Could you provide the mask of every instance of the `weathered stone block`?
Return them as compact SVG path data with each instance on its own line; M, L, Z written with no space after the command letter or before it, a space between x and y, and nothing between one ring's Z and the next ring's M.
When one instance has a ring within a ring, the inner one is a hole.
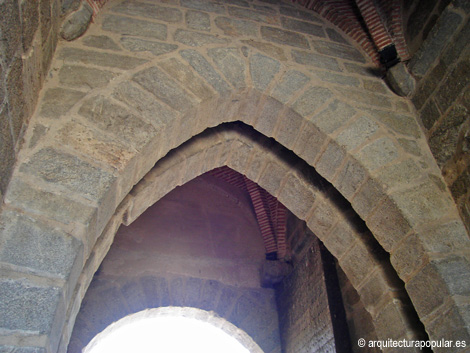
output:
M172 58L165 61L160 62L159 65L173 78L177 80L202 100L205 100L213 96L213 92L211 89L202 79L195 75L188 65L183 63L177 59Z
M261 29L261 35L264 40L276 43L278 44L287 45L304 49L309 49L310 47L307 40L303 35L290 31L283 30L278 28L262 26Z
M221 14L225 13L225 7L223 4L216 2L209 2L202 0L182 0L181 2L181 6L185 7L199 10L203 11L216 13Z
M273 132L277 122L280 114L283 108L282 104L276 100L269 98L266 102L258 116L254 125L255 129L266 136L271 137L273 136Z
M329 99L334 95L329 89L323 87L317 86L308 88L292 105L292 108L297 112L304 117L309 117L321 106Z
M322 69L340 72L341 70L337 61L333 58L309 52L294 50L292 50L292 56L295 62L300 63L298 64L306 65Z
M37 1L23 0L20 5L21 9L21 17L26 20L21 24L18 22L17 26L21 26L22 28L23 49L25 53L29 51L35 34L38 28L39 22L39 16L38 3Z
M208 55L212 58L219 69L229 82L236 88L240 88L245 87L245 69L246 65L241 54L239 52L237 48L214 48L208 50Z
M103 22L102 27L105 31L109 31L125 35L129 35L143 37L151 38L159 40L167 40L167 26L163 24L141 20L136 19L127 17L113 15L109 15L105 17Z
M421 47L418 53L414 56L410 62L409 67L412 73L417 76L420 77L424 76L431 67L444 48L449 42L451 38L462 21L462 16L452 10L446 9L441 15L438 22L434 27L427 39Z
M300 219L304 220L307 216L308 212L313 206L315 200L315 196L310 187L305 182L301 180L296 176L291 174L289 175L280 192L278 197L280 201L286 203L282 200L295 200L289 204L289 210L293 213Z
M59 81L66 86L70 86L78 88L88 88L92 89L94 88L106 86L111 80L117 76L117 75L109 71L102 70L91 68L84 67L80 66L76 66L64 65L59 72Z
M278 24L278 19L277 15L270 14L265 11L261 12L255 11L253 9L249 9L237 7L229 6L228 11L229 15L236 17L253 21L265 23L270 24Z
M277 196L281 185L282 181L288 172L288 170L283 166L279 164L274 162L270 162L266 167L263 172L261 176L259 181L259 185L274 196Z
M203 31L210 31L211 27L210 20L210 18L208 14L203 12L189 10L188 12L187 10L185 17L186 25L191 29Z
M316 51L321 54L332 56L342 59L363 63L367 62L366 61L363 55L356 49L354 47L342 45L337 43L316 40L312 42L313 46Z
M6 346L2 346L4 345L0 346L0 353L46 353L46 349L45 348L35 347L24 347Z
M275 59L282 61L286 61L287 57L282 47L276 46L270 43L261 42L252 40L242 40L241 42L262 52ZM246 56L249 54L245 54Z
M398 150L394 143L389 137L383 137L378 139L371 142L363 147L358 153L357 158L362 162L365 167L371 171L375 170L388 164L394 161L399 155Z
M136 116L110 100L101 96L96 96L86 101L79 110L79 114L87 119L101 129L108 132L114 133L121 141L129 143L139 150L144 146L155 136L156 132L155 128L151 125L145 122Z
M276 134L277 135L276 140L282 144L285 148L291 149L301 131L302 126L304 122L304 118L290 109L282 115L282 120Z
M85 197L95 201L101 199L114 181L115 177L106 171L100 169L72 155L58 151L52 148L45 148L36 153L29 161L20 167L20 171L40 178L47 182L52 183L62 188L70 190L79 193Z
M60 230L23 215L11 211L7 211L2 213L2 218L4 226L1 235L3 246L0 256L1 261L23 267L34 273L48 273L61 278L67 279L77 258L81 255L82 246L78 240Z
M268 86L280 69L280 65L279 61L273 59L260 54L256 54L251 57L250 62L250 72L253 83L256 88L264 92Z
M448 212L453 202L446 192L441 190L431 181L427 179L427 181L408 190L393 194L392 197L399 207L403 212L404 216L409 220L412 225L416 225L430 221L440 219L442 215Z
M60 289L55 287L44 287L36 286L24 280L6 280L4 279L0 281L0 311L2 314L0 317L0 327L5 330L17 330L34 334L37 332L44 334L50 333L55 316L55 312L60 299Z
M180 53L181 57L187 61L199 75L207 81L214 89L220 93L225 93L231 90L228 84L215 70L205 58L201 54L194 50L182 50Z
M345 147L347 151L354 149L367 141L380 127L373 121L365 116L361 116L340 133L336 139L339 144Z
M108 67L122 69L132 69L146 62L146 60L136 58L127 56L97 52L79 49L77 48L68 47L63 49L59 52L58 57L65 60L67 62L77 62L85 64L91 64L104 67Z
M430 99L425 106L424 106L420 115L422 121L424 126L428 130L432 128L435 122L439 119L441 115L434 100Z
M402 135L417 138L421 137L421 130L414 116L410 115L399 114L391 112L373 109L366 108L366 111L369 112L370 116L388 127L392 130Z
M0 2L0 12L2 15L2 19L0 22L0 30L2 42L2 46L0 46L0 53L6 64L8 65L15 54L21 43L22 29L20 25L20 10L18 5L18 1L10 0Z
M344 255L344 254L350 247L354 242L357 236L357 231L352 223L348 219L344 218L339 218L338 221L328 235L322 238L322 241L330 253L338 259Z
M40 21L40 26L41 36L43 43L47 40L52 30L52 11L51 0L41 0L40 3L39 7Z
M353 207L364 220L377 205L384 196L382 188L376 181L372 179L368 179L362 186L358 193L354 197L351 202Z
M386 75L387 81L390 86L394 92L401 96L406 97L410 97L414 93L416 86L416 81L413 77L409 72L405 64L401 62L395 65L388 70Z
M319 131L317 127L313 126L311 123L307 123L299 135L297 143L296 141L296 146L294 146L294 150L301 158L305 160L308 164L313 165L326 140L326 135Z
M297 18L303 20L322 23L322 20L317 17L317 15L310 11L306 10L302 10L298 8L284 5L280 7L280 13L283 15L292 17Z
M441 86L439 90L436 95L436 101L441 111L445 112L457 98L463 90L467 88L470 81L470 58L466 58L458 63Z
M9 123L6 105L0 112L0 164L3 166L0 171L0 196L2 199L7 187L16 157L15 158L14 142Z
M320 25L288 18L284 17L281 17L281 23L284 28L290 30L302 33L309 35L320 37L325 37L325 33L322 26Z
M150 3L138 2L127 0L122 3L115 6L110 10L117 12L128 15L145 17L154 20L162 21L172 23L182 22L183 17L182 12L178 9L162 6Z
M109 50L120 51L120 47L116 44L114 40L107 36L103 35L90 35L92 36L87 36L83 38L83 43L87 46L96 48Z
M64 21L62 25L61 32L61 36L66 40L70 41L75 39L82 35L87 29L92 19L93 9L86 2L82 2L82 4L78 10L70 14Z
M398 243L402 240L411 228L409 221L404 216L399 208L391 199L387 198L381 203L377 205L376 201L371 200L366 193L362 199L356 197L353 204L356 203L358 207L364 208L366 206L366 211L370 210L368 205L362 205L358 202L368 202L372 203L375 209L366 221L369 228L376 238L386 251L390 251ZM381 197L382 189L375 185L375 187L371 187L373 184L366 186L371 190L367 190L371 196L376 195ZM364 187L363 190L361 193L365 193Z
M325 82L326 82L347 86L358 87L360 86L360 82L357 78L340 74L333 73L325 71L317 71L311 70L318 78Z
M249 21L227 17L216 17L215 22L216 26L223 31L225 35L230 36L251 36L253 37L257 35L259 26L256 23Z
M469 296L470 280L468 274L470 270L470 266L467 260L461 257L455 256L450 256L445 259L432 261L425 267L410 279L406 284L406 288L420 317L424 317L435 311L449 296L456 296L460 295L465 296Z
M21 208L32 214L39 214L44 216L66 224L77 222L90 227L96 220L96 209L86 205L65 198L61 195L48 192L37 189L19 179L15 179L9 186L9 191L6 199L12 204L19 208Z
M386 167L381 170L376 179L388 188L398 187L402 187L406 185L412 181L420 178L422 174L422 170L412 159L408 159L392 165Z
M138 88L129 82L124 82L116 88L113 93L113 97L138 111L146 121L150 122L163 128L170 126L176 121L177 113L159 102L153 95L148 92Z
M354 287L358 287L358 286L377 266L378 261L372 255L365 245L356 240L354 244L350 249L341 259L341 267Z
M188 110L195 102L183 89L179 84L177 84L166 75L159 69L155 67L151 67L136 74L132 79L150 92L163 102L167 104L172 108L180 112Z
M322 197L317 197L314 206L315 208L310 217L307 221L308 229L315 229L315 234L321 239L326 238L336 221L337 214L338 210L334 208L332 204L327 200Z
M343 148L333 141L330 141L328 145L325 150L320 157L315 166L316 170L325 178L330 181L332 180L337 171L341 165L343 161L346 156L346 153Z
M349 159L343 167L336 178L335 184L338 190L345 197L349 199L354 195L361 185L365 180L368 174L362 166L357 161L353 159Z
M227 44L230 42L229 39L223 38L219 38L221 37L215 35L197 32L180 29L178 29L175 33L174 37L176 41L193 47L200 47L209 44Z
M291 70L286 72L282 78L278 83L274 89L271 95L275 98L283 103L287 103L294 93L304 87L311 79L299 71Z
M10 69L6 77L6 90L8 98L10 121L13 137L15 141L19 138L25 117L26 106L24 98L23 68L23 63L21 57L14 57L11 63Z
M348 45L350 45L348 41L347 42L339 32L332 28L326 28L326 32L328 35L329 39L341 44Z
M126 49L133 52L149 51L156 56L158 56L172 52L178 49L178 45L158 42L144 40L142 39L126 37L122 37L120 40L121 45Z
M345 103L338 100L334 100L329 106L322 111L315 115L310 119L319 129L329 135L342 126L344 126L357 112L349 105Z

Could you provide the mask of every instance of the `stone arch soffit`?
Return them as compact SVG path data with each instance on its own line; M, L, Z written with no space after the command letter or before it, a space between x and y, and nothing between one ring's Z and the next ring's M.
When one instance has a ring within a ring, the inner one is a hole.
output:
M93 339L83 350L84 353L92 352L93 347L97 345L101 339L111 334L120 328L133 323L148 319L180 318L187 319L192 319L213 326L234 339L251 353L265 353L258 345L247 333L226 319L219 316L215 313L200 309L191 307L178 307L172 306L170 307L162 307L144 310L127 316L111 324L98 334Z
M300 219L305 220L308 226L338 260L340 265L361 297L362 301L374 320L378 334L384 338L409 334L405 332L390 332L385 321L393 319L405 323L407 327L418 327L422 326L407 294L403 284L390 262L389 255L378 243L362 220L352 208L350 204L336 189L310 166L271 138L266 137L243 123L237 122L223 124L215 128L205 130L165 156L155 166L132 190L122 203L106 231L97 243L93 252L93 265L97 267L104 257L121 222L128 225L136 219L149 207L175 188L186 183L204 173L222 166L227 166L251 179L277 198ZM392 309L393 314L384 318L382 314L384 305ZM424 330L416 331L416 338L423 338ZM85 269L85 273L93 273L94 269ZM378 282L382 285L378 292L376 286Z

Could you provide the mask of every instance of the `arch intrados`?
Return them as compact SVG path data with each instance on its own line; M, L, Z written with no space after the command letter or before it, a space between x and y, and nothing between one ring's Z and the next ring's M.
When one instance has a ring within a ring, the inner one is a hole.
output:
M299 218L306 221L308 226L318 237L335 257L359 294L367 293L377 280L388 285L387 290L375 297L361 295L366 308L374 319L379 337L395 337L397 333L386 331L381 333L380 329L388 326L380 320L390 320L390 315L385 319L380 315L380 307L387 303L395 307L395 321L413 323L420 322L415 312L403 309L412 307L403 285L391 264L388 255L378 243L346 199L328 182L302 160L273 140L264 136L242 123L229 123L206 131L183 144L157 163L155 167L138 183L121 205L112 223L95 247L94 253L104 257L121 222L128 226L148 208L173 189L215 168L226 165L236 171L246 175L275 196ZM249 163L244 166L240 163L254 158L248 153L239 153L240 149L233 146L248 146L253 144L252 151L266 168L271 163L278 163L286 169L286 182L293 180L304 185L302 189L296 190L294 194L283 194L282 188L278 194L266 180L266 175L276 174L276 171L256 174L250 173ZM322 227L315 229L315 225L321 225L321 220L317 219L309 208L305 212L305 205L295 207L294 202L302 198L302 192L312 193L312 189L316 195L315 204L321 199L318 207L332 211L328 216L337 218L328 228ZM371 259L373 268L368 268L368 273L359 274L355 267L345 266L345 262L349 255ZM347 232L347 236L356 246L338 240ZM208 154L215 149L219 152L208 159ZM102 261L96 261L97 257L93 256L95 267ZM202 165L198 170L195 165Z

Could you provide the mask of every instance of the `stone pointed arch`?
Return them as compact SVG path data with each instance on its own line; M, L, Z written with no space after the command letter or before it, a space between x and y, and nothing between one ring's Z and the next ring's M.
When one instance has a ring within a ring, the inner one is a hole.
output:
M11 305L0 304L9 344L37 346L52 352L57 350L61 336L69 337L63 323L75 316L88 281L101 259L92 249L109 247L113 231L127 210L124 199L155 164L171 151L205 130L229 121L241 121L290 150L334 186L366 224L382 249L390 255L393 268L404 283L414 307L432 339L446 338L451 326L468 336L466 304L459 304L458 298L469 296L469 239L416 120L406 101L396 97L372 74L364 55L351 44L339 44L327 38L324 30L331 25L291 4L277 3L259 8L225 4L214 6L200 2L198 11L209 18L209 31L193 28L184 18L195 2L184 2L183 6L126 1L109 3L87 35L75 43L60 45L53 64L52 77L48 83L26 134L26 140L6 194L1 217L2 224L0 261L8 277L1 280L2 296L14 298ZM246 172L249 178L262 183L266 189L283 200L291 192L304 197L311 194L304 181L290 175L289 164L260 166ZM348 223L327 224L332 205L313 202L314 208L305 206L306 199L303 207L292 205L293 211L304 216L323 215L325 219L308 224L317 231L348 228ZM179 173L196 169L196 158L189 152ZM364 250L358 244L348 252L353 259ZM360 288L367 280L359 276L356 285ZM33 314L30 320L21 319L27 311ZM152 12L160 16L150 20L146 14ZM259 151L261 155L270 151L266 148ZM218 152L216 147L206 154Z

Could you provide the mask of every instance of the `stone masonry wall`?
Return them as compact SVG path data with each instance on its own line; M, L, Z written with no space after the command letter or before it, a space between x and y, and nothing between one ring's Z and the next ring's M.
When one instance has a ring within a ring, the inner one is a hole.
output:
M428 24L435 22L426 39L409 63L410 72L418 79L417 87L412 100L419 113L431 150L454 197L466 226L470 230L470 122L469 118L470 108L470 41L470 27L469 23L470 11L470 5L468 1L457 0L451 2L436 21L434 11L429 15ZM408 28L411 36L416 30L415 26ZM439 6L447 2L439 2ZM419 4L428 2L422 0Z
M293 271L276 288L276 295L279 311L281 339L284 352L289 353L330 352L342 352L336 345L331 313L328 301L328 296L319 240L309 232L310 236L300 235L301 231L293 232L294 241L293 246L295 263Z
M0 163L0 200L3 198L17 154L22 144L23 133L35 107L39 93L48 71L57 42L60 23L62 16L78 1L64 0L1 0L0 5Z

